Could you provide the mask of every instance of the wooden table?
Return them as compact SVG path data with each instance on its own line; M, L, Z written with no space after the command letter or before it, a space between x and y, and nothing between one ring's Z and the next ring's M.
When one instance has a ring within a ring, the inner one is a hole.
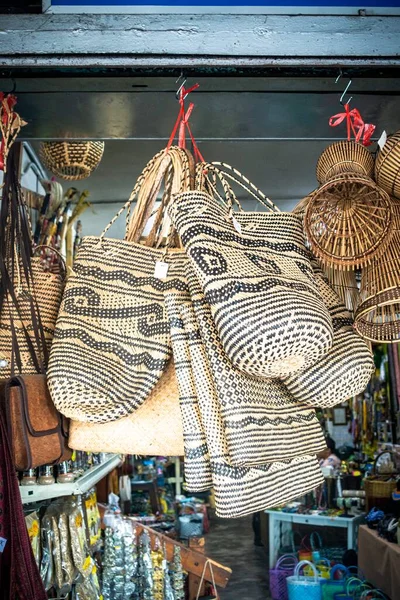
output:
M367 579L376 587L380 589L393 600L400 598L400 545L389 542L378 536L377 532L364 525L359 528L358 539L358 545L359 557L358 561L359 567Z

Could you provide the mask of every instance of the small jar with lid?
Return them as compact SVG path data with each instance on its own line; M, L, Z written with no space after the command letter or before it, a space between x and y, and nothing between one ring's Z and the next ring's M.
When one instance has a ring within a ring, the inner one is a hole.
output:
M25 471L24 470L20 484L22 486L29 486L36 485L37 483L37 470L35 469L30 469Z
M74 472L73 472L71 463L69 461L65 461L57 465L57 483L61 483L60 484L73 482L75 478Z
M53 467L49 465L47 465L39 467L39 474L38 483L41 485L50 485L55 483L55 480L53 472Z

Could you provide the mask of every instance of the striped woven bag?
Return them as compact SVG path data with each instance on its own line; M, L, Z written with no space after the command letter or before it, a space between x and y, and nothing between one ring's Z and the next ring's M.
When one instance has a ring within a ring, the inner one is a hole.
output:
M317 487L323 481L316 457L310 455L298 456L291 460L280 460L251 468L232 466L221 417L220 406L215 390L212 373L209 366L189 291L182 272L179 282L177 271L174 271L165 290L165 301L171 328L171 336L178 381L183 422L185 446L185 477L189 491L195 492L213 486L215 494L217 516L226 518L238 517L284 503ZM280 440L277 435L276 442L278 456ZM186 259L182 256L182 268Z
M227 188L228 206L220 205L208 192L192 191L177 195L170 207L170 215L199 280L212 313L224 350L235 367L250 375L267 378L291 375L316 363L331 347L333 338L332 321L314 280L308 254L304 244L304 235L300 219L292 214L275 212L252 214L253 222L247 227L242 227L232 210L234 201ZM261 215L268 228L268 237L258 232L257 215ZM206 163L200 166L203 172L214 166Z
M138 180L130 198L99 237L87 237L83 238L64 292L49 361L48 382L53 401L60 412L75 420L103 423L127 416L140 406L149 395L165 369L171 356L170 334L163 301L164 282L155 275L156 262L163 262L165 250L152 247L156 238L162 238L159 229L164 220L157 211L152 229L146 241L148 246L138 243L145 226L153 211L158 194L164 179L166 184L162 207L166 205L173 192L191 189L192 165L187 152L172 147L168 152L162 151L148 163ZM130 225L128 219L125 240L105 238L106 232L125 209L129 210L136 196L138 200Z
M325 356L315 365L294 376L283 380L288 389L297 401L316 407L332 407L364 391L370 379L374 369L373 357L366 343L353 328L353 319L334 290L330 286L321 269L316 262L313 262L314 273L321 294L332 317L334 333L333 346Z

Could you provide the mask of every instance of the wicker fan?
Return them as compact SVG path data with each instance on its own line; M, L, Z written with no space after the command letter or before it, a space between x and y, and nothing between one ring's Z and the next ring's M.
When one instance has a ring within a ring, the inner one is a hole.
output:
M356 271L345 271L327 267L324 271L331 285L341 299L343 303L352 315L354 316L355 311L360 302L360 296L359 287L357 284L357 276Z
M390 244L383 256L373 261L363 269L361 281L361 295L362 301L357 310L355 320L355 327L361 335L372 341L390 343L400 342L400 200L392 198L394 229Z
M372 177L374 169L374 158L370 151L364 146L358 142L343 140L334 143L328 146L321 154L317 164L316 173L318 181L323 184L341 173L356 173Z
M392 217L390 197L369 178L361 175L343 174L322 185L313 195L307 207L304 221L306 233L313 252L325 266L335 266L340 269L352 269L365 265L375 256L382 254L389 243L392 230Z
M382 150L378 153L375 166L375 178L378 185L391 195L397 198L400 198L400 130L388 138Z
M104 142L96 141L71 142L65 141L63 142L42 142L40 149L41 158L49 170L55 175L66 180L78 180L88 178L98 166L102 158L104 150Z

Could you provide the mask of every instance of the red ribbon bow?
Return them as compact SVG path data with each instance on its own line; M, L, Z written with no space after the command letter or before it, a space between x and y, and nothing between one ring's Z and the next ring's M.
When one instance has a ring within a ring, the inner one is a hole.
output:
M347 124L347 138L350 142L351 137L351 133L353 133L356 142L361 142L364 146L368 146L372 144L371 138L375 130L376 126L372 124L365 124L357 108L350 110L349 104L344 104L345 112L339 113L329 118L329 126L335 127L341 124L345 119Z
M185 109L185 99L190 93L199 88L199 84L197 83L188 89L183 86L180 88L179 99L180 108L177 119L167 145L167 150L170 148L179 129L178 142L178 146L181 148L186 148L186 130L188 131L190 139L192 143L195 160L200 162L204 162L204 159L198 147L193 135L189 122L189 120L195 106L193 102L190 103L186 112Z

